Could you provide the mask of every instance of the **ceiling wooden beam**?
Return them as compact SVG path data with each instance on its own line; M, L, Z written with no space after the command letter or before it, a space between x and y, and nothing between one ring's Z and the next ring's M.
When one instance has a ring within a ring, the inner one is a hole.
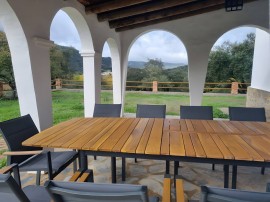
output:
M224 9L224 5L220 4L222 5L216 5L211 7L205 8L200 9L186 13L173 16L165 17L160 19L149 21L148 21L141 23L131 25L118 28L114 29L117 31L115 32L120 32L129 30L142 27L149 26L155 24L166 22L179 19L193 16L205 13L210 12L221 9Z
M117 9L126 7L131 6L142 3L147 2L152 0L111 0L106 2L95 4L88 6L85 7L85 9L86 13L90 12L98 14L99 13L105 12Z
M136 5L131 7L119 9L107 12L104 12L97 15L99 21L115 20L118 19L132 16L140 14L145 14L145 13L159 10L172 7L181 5L192 2L199 1L197 0L181 0L183 1L177 0L156 0L158 1L153 1L142 4Z
M109 21L110 28L116 28L123 27L135 24L143 23L143 22L155 20L167 17L183 14L190 12L195 11L199 9L206 8L218 5L223 5L224 7L224 0L209 0L207 1L202 1L204 2L186 4L182 6L178 6L170 8L152 12L144 14L117 20L111 21Z

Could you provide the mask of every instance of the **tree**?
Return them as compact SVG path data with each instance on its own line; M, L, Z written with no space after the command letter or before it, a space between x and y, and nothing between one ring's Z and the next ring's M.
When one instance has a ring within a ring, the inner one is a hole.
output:
M16 96L16 86L15 81L12 64L10 51L9 48L7 40L5 34L2 32L0 32L0 82L1 80L4 82L8 84L11 88L13 93L12 92L12 97L15 98Z
M164 66L163 62L159 59L148 59L148 62L144 64L145 70L145 75L142 81L147 82L157 81L162 82L168 81L168 78L164 71L163 66L164 68Z

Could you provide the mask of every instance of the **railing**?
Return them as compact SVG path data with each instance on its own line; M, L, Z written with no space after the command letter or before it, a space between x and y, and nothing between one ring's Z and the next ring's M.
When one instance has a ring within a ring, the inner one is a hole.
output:
M155 81L151 82L133 81L127 81L126 84L126 90L129 91L148 91L157 92L161 91L166 92L189 92L189 83L187 82L161 82ZM220 83L205 83L204 90L204 92L225 93L237 94L240 93L246 93L248 85L249 87L251 83L226 82L222 82ZM52 88L57 89L65 88L70 89L82 89L83 87L83 81L73 80L56 79L56 80L52 82ZM112 88L112 84L107 82L102 82L100 87L104 90L111 90Z

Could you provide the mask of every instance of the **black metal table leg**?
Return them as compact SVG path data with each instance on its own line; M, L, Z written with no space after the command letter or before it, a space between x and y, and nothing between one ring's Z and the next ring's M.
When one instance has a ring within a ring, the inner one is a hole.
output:
M237 179L237 166L235 165L233 165L232 174L232 189L236 189Z
M122 181L125 181L126 179L126 160L123 156L122 161Z
M170 174L170 161L168 160L166 160L166 174Z
M112 183L116 183L116 157L111 157L111 173Z
M224 188L228 188L229 186L229 165L224 165Z
M88 169L88 163L87 156L84 151L79 151L79 164L80 168L84 169Z

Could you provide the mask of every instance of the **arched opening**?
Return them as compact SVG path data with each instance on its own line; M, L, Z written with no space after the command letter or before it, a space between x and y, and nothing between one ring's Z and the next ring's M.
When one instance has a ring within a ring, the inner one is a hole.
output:
M51 40L55 42L55 46L51 48L50 54L51 64L51 68L52 88L57 89L52 93L53 105L53 111L54 123L61 122L74 117L82 117L84 113L84 100L83 91L84 87L83 64L83 59L80 53L88 52L93 50L92 38L88 27L84 19L76 9L72 8L63 8L57 12L51 24L50 35ZM57 90L61 89L61 91Z
M246 95L248 86L251 84L253 61L256 36L256 27L245 26L233 29L223 34L215 43L210 53L208 67L204 92L209 93L218 93L213 96L208 96L205 94L203 98L203 104L211 105L214 106L214 117L219 118L228 118L228 106L246 106ZM234 95L232 96L224 96L224 92L227 95Z
M179 38L173 34L169 32L161 30L151 31L142 34L136 39L135 39L130 48L128 60L127 80L126 84L125 107L125 113L135 113L136 109L136 104L167 104L167 115L179 115L179 105L187 105L189 102L188 87L188 64L186 48Z

